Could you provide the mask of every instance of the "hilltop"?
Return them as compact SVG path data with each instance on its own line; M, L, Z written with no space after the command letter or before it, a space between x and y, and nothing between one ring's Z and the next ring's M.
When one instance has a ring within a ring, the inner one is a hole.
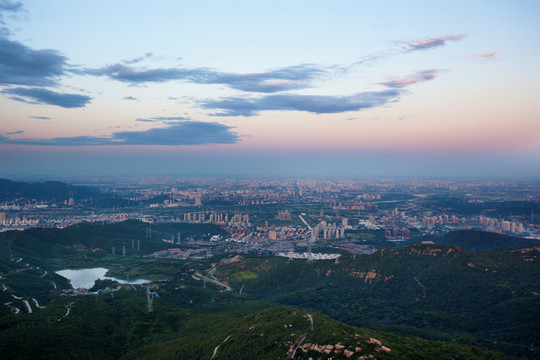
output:
M0 179L0 201L7 202L17 200L27 202L34 201L38 203L43 201L48 205L58 206L67 203L68 206L71 198L74 206L83 204L91 208L100 208L123 207L128 206L131 202L114 194L104 193L97 188L86 186L79 186L57 181L49 181L38 183L15 182L8 179Z
M50 181L39 183L16 182L8 179L0 179L0 200L10 200L14 198L21 198L43 200L61 200L63 201L72 197L77 198L96 196L97 192L87 187L71 185L66 183L55 181Z
M454 246L473 252L482 252L492 250L517 248L536 245L540 245L540 240L536 239L529 239L501 234L471 230L456 230L439 237L434 238L434 241L439 244Z

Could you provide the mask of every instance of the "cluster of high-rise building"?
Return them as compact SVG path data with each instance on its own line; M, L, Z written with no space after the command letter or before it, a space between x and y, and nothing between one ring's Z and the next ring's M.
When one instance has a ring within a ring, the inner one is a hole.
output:
M396 240L397 239L402 239L406 240L410 238L410 230L405 228L401 229L399 229L395 228L391 230L387 228L386 230L385 228L385 237L388 239Z
M0 212L0 225L7 227L27 227L38 226L40 222L38 219L29 219L25 217L19 218L20 217L9 218L7 217L5 212Z
M495 219L483 216L478 216L478 223L482 226L484 230L492 232L520 233L524 233L525 229L522 223L513 221Z
M312 230L311 241L315 241L322 236L322 239L341 239L345 237L345 226L341 225L336 225L336 223L328 223L325 221L320 221Z
M229 218L229 214L225 212L213 212L209 213L205 212L192 212L190 213L183 213L183 221L187 222L191 222L202 223L207 222L216 224L221 225L226 225L236 227L250 227L249 218L249 214L235 214Z
M287 210L283 210L285 211L278 211L278 215L277 216L279 220L287 221L291 220L291 215L289 211Z
M466 217L460 218L454 215L441 214L443 215L435 216L424 216L422 220L422 226L425 227L432 227L436 225L455 224L462 223L466 223Z

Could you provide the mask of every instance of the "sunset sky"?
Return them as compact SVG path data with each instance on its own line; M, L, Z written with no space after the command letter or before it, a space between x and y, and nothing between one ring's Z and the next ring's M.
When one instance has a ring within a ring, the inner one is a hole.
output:
M20 2L0 0L0 176L133 175L242 175L325 176L517 177L540 178L540 1L74 1L36 0Z

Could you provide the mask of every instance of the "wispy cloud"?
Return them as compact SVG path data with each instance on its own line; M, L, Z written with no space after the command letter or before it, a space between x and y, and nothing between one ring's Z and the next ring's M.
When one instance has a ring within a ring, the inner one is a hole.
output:
M93 99L87 95L73 94L59 93L45 89L39 88L25 88L19 87L17 88L12 88L4 89L2 93L10 95L13 100L34 104L43 104L54 105L66 108L76 108L83 107Z
M153 56L153 54L149 52L142 56L129 60L124 61L124 64L133 64L138 63L144 60Z
M385 91L359 93L351 96L333 96L299 95L292 94L280 95L269 95L257 98L250 98L233 97L220 100L211 100L203 102L202 107L208 109L224 110L224 112L211 114L215 116L252 116L257 115L260 111L271 110L288 110L305 111L318 114L329 113L339 113L351 111L355 111L377 107L399 98L399 91L394 89L384 90Z
M46 116L30 116L30 118L42 120L49 120L50 118Z
M498 50L494 50L496 51L493 51L485 53L473 54L469 56L470 59L477 60L496 60L498 55L500 51Z
M208 68L165 68L147 69L134 67L119 63L96 69L88 69L85 73L95 76L104 76L114 80L132 84L140 84L154 82L184 81L199 84L222 84L234 89L248 92L271 93L310 87L313 80L327 70L308 64L294 66L258 73L239 74L219 72Z
M396 56L419 50L426 50L436 48L444 45L448 42L461 40L468 35L462 34L457 35L446 35L428 39L426 40L400 41L396 42L403 45L397 48L392 48L363 56L362 58L348 65L339 66L336 68L346 71L351 68L358 65L366 65L378 62L390 57Z
M132 96L127 96L123 97L124 100L128 100L133 101L138 100L138 99Z
M447 35L431 38L424 40L404 41L400 43L405 44L404 51L410 51L425 50L443 46L450 41L456 41L461 40L467 36L464 34L459 34L455 35Z
M239 142L239 137L232 129L232 127L216 122L208 122L188 121L178 123L162 128L154 128L144 131L129 131L115 132L109 137L76 136L74 137L61 137L45 139L28 138L22 139L12 139L0 134L0 143L27 145L52 146L76 146L121 145L198 145L221 144L233 144Z
M0 36L8 36L11 32L5 26L4 17L3 17L5 12L11 12L15 13L23 10L23 5L21 1L0 0ZM0 46L0 51L1 53L2 46ZM1 55L0 58L1 60Z
M191 120L188 118L179 116L175 116L173 117L161 117L141 118L137 118L136 121L141 122L159 122L172 123L182 121L186 121Z
M431 69L433 70L427 70L392 79L388 81L383 82L382 84L389 87L394 88L401 88L418 83L418 82L422 82L435 79L437 77L437 73L441 70Z
M17 130L17 131L6 132L6 134L11 135L24 133L25 132L21 130Z

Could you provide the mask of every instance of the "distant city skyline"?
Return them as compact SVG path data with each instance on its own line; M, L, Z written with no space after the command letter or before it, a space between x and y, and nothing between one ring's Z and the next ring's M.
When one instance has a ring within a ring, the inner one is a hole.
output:
M0 0L0 168L3 176L122 176L137 175L342 176L540 178L540 70L536 62L540 54L538 18L540 5L537 1L510 2L354 1L191 2L159 1L150 3L141 1L90 2Z

